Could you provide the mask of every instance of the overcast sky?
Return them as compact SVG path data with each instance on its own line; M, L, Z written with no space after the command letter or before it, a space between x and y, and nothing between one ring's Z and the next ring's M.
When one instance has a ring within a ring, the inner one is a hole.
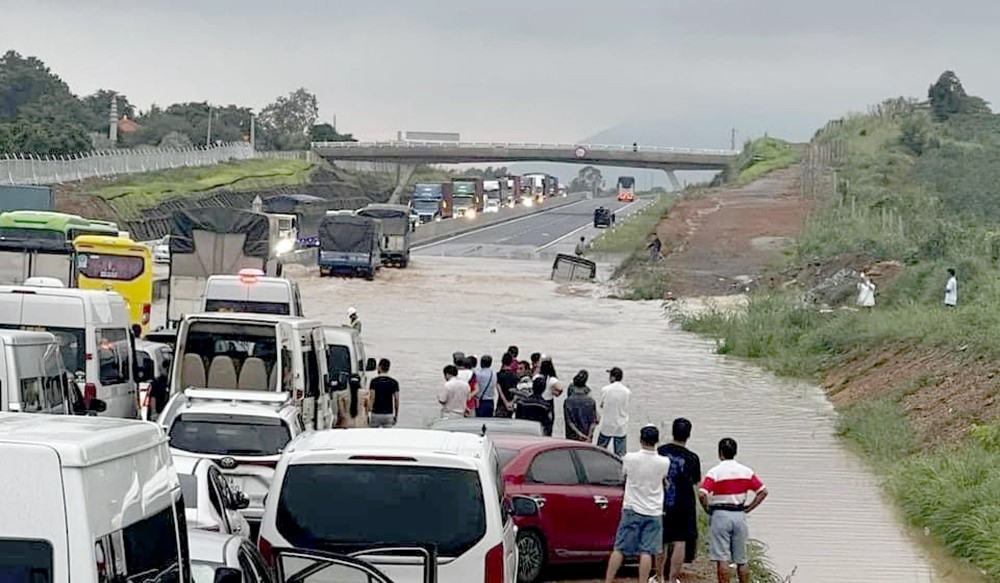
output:
M744 137L767 132L791 139L806 139L827 120L894 95L925 96L928 85L945 69L955 69L969 92L1000 103L996 56L1000 41L1000 3L995 0L837 0L506 0L133 0L0 0L0 44L25 54L39 56L80 95L105 87L119 90L140 107L184 101L245 104L257 108L302 85L318 95L322 118L362 138L390 138L399 130L457 131L470 140L575 142L614 126L657 128L648 139L666 145L727 147L731 125Z

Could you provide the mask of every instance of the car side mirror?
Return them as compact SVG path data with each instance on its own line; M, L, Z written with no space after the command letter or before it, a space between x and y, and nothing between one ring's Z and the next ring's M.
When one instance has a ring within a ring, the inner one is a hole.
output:
M375 371L377 367L376 359L372 358L368 358L366 362L365 369L366 372Z
M231 510L242 510L248 508L250 504L249 498L241 491L233 491L233 497L231 501Z
M527 517L536 516L539 514L540 510L538 503L535 499L523 496L514 496L511 500L510 512L512 516L519 517Z
M214 583L242 583L243 580L241 571L238 569L226 567L220 567L215 570L214 579Z

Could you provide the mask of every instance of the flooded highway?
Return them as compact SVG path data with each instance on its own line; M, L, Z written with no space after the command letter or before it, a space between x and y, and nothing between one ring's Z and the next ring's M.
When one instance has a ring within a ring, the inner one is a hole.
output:
M401 426L426 427L439 413L435 395L442 382L441 370L455 350L498 357L509 344L519 345L522 356L538 350L552 356L561 378L568 380L580 369L589 369L594 392L602 386L608 367L620 366L633 393L628 449L638 448L636 433L644 423L657 423L667 435L673 418L686 415L695 425L690 445L702 458L703 472L716 462L715 446L720 437L733 436L740 444L739 459L756 470L771 490L771 497L750 520L752 535L768 544L770 557L783 576L795 571L794 582L868 581L915 582L954 580L936 571L883 498L873 475L834 435L834 411L816 386L782 380L746 364L713 354L713 344L669 324L658 302L630 302L604 299L602 285L559 286L549 281L549 261L446 256L448 251L463 255L477 245L489 245L485 232L469 240L458 239L418 254L407 270L386 269L373 281L317 278L314 268L292 268L290 272L301 284L303 301L309 315L331 323L345 323L347 307L356 307L364 323L364 335L369 356L390 358L402 387ZM510 239L515 246L545 245L558 237L558 232L534 240ZM562 409L558 404L555 435L563 434ZM567 232L578 227L564 219L559 227ZM553 221L536 221L551 231ZM570 207L557 212L586 212Z
M415 255L408 269L383 269L374 280L319 278L316 266L288 266L286 273L300 283L305 314L331 324L346 324L348 307L355 307L361 317L368 356L392 360L392 373L401 383L400 427L425 427L438 417L436 394L443 381L441 370L455 350L498 358L508 345L519 345L522 358L535 351L551 354L560 377L566 382L580 369L588 369L595 393L606 381L606 368L620 366L633 393L628 447L636 450L638 428L655 422L666 436L673 418L687 416L695 425L690 447L701 456L703 472L716 463L715 444L728 435L740 443L739 459L755 469L772 491L769 500L750 518L751 535L769 545L769 556L783 576L795 571L793 582L918 582L962 580L939 573L881 495L874 474L834 436L834 411L816 386L779 379L752 366L714 354L713 343L682 331L667 320L659 302L631 302L608 299L603 284L558 285L547 280L552 266L549 260L512 259L481 256L499 247L483 233L428 247ZM575 219L563 217L555 229L553 217L541 217L495 229L497 235L529 223L549 234L509 237L510 245L524 249L549 245L553 250L572 243L575 237L558 238L587 225L593 200L553 212L577 215ZM558 402L555 435L563 436L562 407Z

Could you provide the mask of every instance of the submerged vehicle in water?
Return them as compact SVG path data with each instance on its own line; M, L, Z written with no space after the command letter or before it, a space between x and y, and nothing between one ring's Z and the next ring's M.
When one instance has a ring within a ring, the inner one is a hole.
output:
M355 212L358 216L374 218L381 221L382 231L381 243L382 263L386 265L396 265L404 269L408 264L410 253L410 234L413 229L410 219L409 209L405 205L383 204L371 204Z

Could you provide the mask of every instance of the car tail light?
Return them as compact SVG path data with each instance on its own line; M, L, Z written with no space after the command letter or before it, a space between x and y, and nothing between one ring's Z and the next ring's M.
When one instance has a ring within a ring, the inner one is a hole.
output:
M96 386L94 383L86 383L84 387L83 397L85 401L89 401L97 397Z
M151 304L144 303L142 309L141 324L145 325L149 324L151 315Z
M272 567L274 566L274 559L272 549L272 544L262 536L258 535L258 549L267 564Z
M504 545L501 541L501 543L489 550L485 557L485 583L504 583L505 568Z

